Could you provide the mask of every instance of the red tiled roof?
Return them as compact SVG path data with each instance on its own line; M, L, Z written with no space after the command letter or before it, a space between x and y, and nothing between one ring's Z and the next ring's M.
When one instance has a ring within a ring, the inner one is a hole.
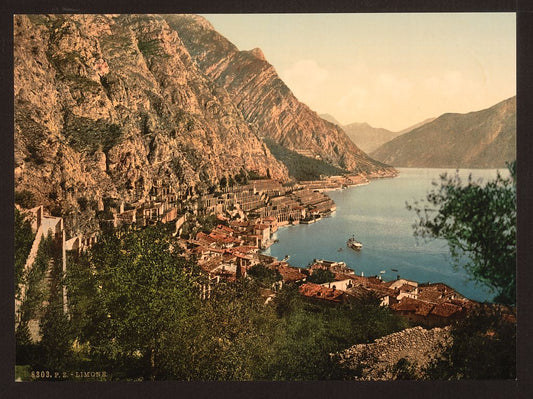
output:
M426 302L421 301L408 297L404 297L398 303L391 305L391 308L396 311L404 311L414 313L423 316L427 316L431 311L434 305Z
M298 281L303 279L307 276L305 274L301 273L298 269L283 265L280 265L277 270L281 275L283 279L283 281L290 282Z
M407 284L403 284L399 289L400 291L409 292L413 291L417 287Z
M202 269L207 272L211 272L212 271L218 267L222 261L222 257L217 257L209 260L205 263L200 265L201 269Z
M420 285L419 288L418 298L423 300L437 303L442 302L450 302L457 299L460 300L464 299L464 297L452 288L443 283L426 283ZM454 297L454 299L450 298Z
M344 293L342 291L331 288L324 287L318 284L306 283L299 287L299 292L303 295L307 297L321 299L330 301L335 302L342 302Z
M432 316L433 315L444 317L449 317L457 313L462 311L461 307L453 304L444 302L436 305L435 306L431 312Z
M234 230L229 227L219 224L216 228L225 232L230 233L228 234L233 234L234 232Z
M249 222L245 221L233 221L229 223L231 224L229 225L233 226L242 227L247 227L249 226Z
M357 276L353 275L353 274L335 273L335 280L338 281L350 279L355 280L357 279Z

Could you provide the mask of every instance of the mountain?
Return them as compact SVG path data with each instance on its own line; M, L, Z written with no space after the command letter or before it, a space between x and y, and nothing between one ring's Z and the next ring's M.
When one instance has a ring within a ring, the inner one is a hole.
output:
M423 121L408 127L396 133L399 135L404 134L421 126L430 122L431 122L437 118L433 117L432 118L428 118Z
M504 167L506 161L516 160L516 97L512 97L484 110L465 114L449 113L443 115L434 120L396 138L371 153L372 157L392 165L402 167L477 168L499 168Z
M352 141L358 145L362 150L369 154L377 149L384 144L398 136L415 129L435 119L436 118L430 118L407 128L399 132L395 132L382 128L376 128L371 126L367 123L354 123L342 126L342 127Z
M165 15L164 17L171 27L176 30L192 58L205 75L225 89L244 117L263 136L288 149L313 158L318 158L336 167L356 173L380 173L388 176L395 172L392 168L372 159L354 144L340 127L321 118L307 106L299 101L279 77L273 66L269 64L261 50L257 48L249 51L242 51L217 32L209 22L202 17L194 15Z
M320 114L319 116L323 119L334 124L338 126L342 126L342 125L338 120L337 122L336 118L329 114Z
M342 127L350 139L355 143L364 151L368 153L377 149L381 145L391 140L400 134L383 128L375 128L366 123L353 123Z
M94 214L82 215L81 204L90 201L94 210L101 209L104 198L120 198L129 203L147 197L155 181L162 180L184 193L202 192L218 182L223 176L235 176L243 171L285 180L289 179L286 167L274 158L266 145L258 136L258 131L245 120L227 91L204 74L195 64L179 36L161 16L115 15L17 15L14 19L15 183L16 192L31 192L37 204L43 204L79 230L94 229Z

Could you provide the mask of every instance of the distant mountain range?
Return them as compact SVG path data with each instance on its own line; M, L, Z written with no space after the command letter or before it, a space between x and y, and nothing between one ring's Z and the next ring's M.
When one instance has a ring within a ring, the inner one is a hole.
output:
M380 146L398 136L400 133L395 132L382 128L376 128L371 126L367 123L354 123L343 126L343 128L352 141L358 145L365 152L369 153L375 150Z
M396 133L399 135L406 133L415 129L419 127L436 119L436 117L431 117L433 118L428 118L423 121L404 129Z
M374 158L382 162L400 167L475 168L500 168L505 166L505 162L516 160L516 97L512 97L484 110L465 114L453 113L446 113L432 121L415 128L399 136L384 144L369 154Z
M374 151L382 145L400 135L416 128L435 119L436 118L429 118L423 121L398 132L394 132L383 128L376 128L364 122L362 123L353 123L346 125L342 125L335 117L330 114L320 114L319 116L323 119L339 126L343 129L351 140L360 148L367 153Z

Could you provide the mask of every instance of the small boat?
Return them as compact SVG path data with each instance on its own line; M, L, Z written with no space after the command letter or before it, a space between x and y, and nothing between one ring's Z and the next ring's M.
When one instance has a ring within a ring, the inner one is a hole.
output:
M339 252L343 251L342 247L337 250Z
M396 272L398 272L398 269L391 268L391 271Z
M387 273L385 272L387 271L383 270L379 272L381 273L379 274L382 274Z
M286 255L282 260L283 261L288 261L290 257L290 255Z
M355 239L355 236L352 236L347 242L347 246L352 249L357 251L361 249L363 245Z

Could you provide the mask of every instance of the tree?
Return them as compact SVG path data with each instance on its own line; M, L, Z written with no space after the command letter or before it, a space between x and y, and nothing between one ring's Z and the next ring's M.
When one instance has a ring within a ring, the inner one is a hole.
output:
M425 371L429 378L434 379L516 379L516 323L503 315L499 308L484 306L471 313L467 318L456 323L451 330L452 344L444 347L439 357L433 361Z
M23 278L24 267L32 245L34 237L30 222L19 210L15 209L15 228L14 232L15 250L15 289L17 297L20 293L20 288L19 286Z
M496 293L495 301L506 304L515 304L516 297L516 162L508 164L511 177L503 178L499 172L497 177L485 184L473 180L471 174L465 185L457 173L451 177L446 174L440 175L440 185L436 182L432 183L437 187L428 194L426 199L407 206L411 210L415 210L420 220L414 225L416 236L424 238L442 238L447 240L455 267L463 267L470 275L472 279L481 283L492 289Z
M272 287L275 282L279 281L283 278L277 270L270 269L261 264L258 264L253 266L248 270L247 275L253 278L262 286L268 288Z
M19 191L15 191L15 203L19 205L23 208L28 209L32 208L37 205L36 204L35 197L33 193L31 191L27 190L23 190Z
M366 298L342 305L308 301L299 294L296 286L284 285L281 292L277 294L273 302L280 319L282 336L274 344L275 351L268 368L268 378L274 380L323 380L348 378L353 376L353 371L344 369L336 356L330 356L355 344L371 342L376 339L408 327L406 321L387 308L379 305L379 301L370 301Z
M280 324L272 307L264 304L265 299L259 294L258 285L252 280L243 279L230 283L223 282L212 286L210 298L202 302L196 313L188 324L168 335L163 343L165 350L162 358L169 378L183 380L261 380L267 378L267 367L274 351L274 343L279 340Z
M91 325L92 335L82 337L92 347L93 356L117 362L129 358L130 365L139 365L143 378L156 379L161 374L160 359L165 348L161 345L167 335L181 329L183 323L187 323L195 305L199 300L196 266L188 262L173 250L171 238L159 225L139 230L125 230L104 234L96 245L90 251L89 260L94 276L87 290L81 289L68 291L73 295L93 295L92 300L74 299L72 305L72 312L82 318L89 317L87 322L77 322L81 325ZM86 316L79 311L83 309L90 309L94 312ZM99 306L90 306L91 302Z
M317 269L312 272L312 273L307 279L307 281L313 283L317 284L321 284L335 281L335 274L329 270L323 269Z

